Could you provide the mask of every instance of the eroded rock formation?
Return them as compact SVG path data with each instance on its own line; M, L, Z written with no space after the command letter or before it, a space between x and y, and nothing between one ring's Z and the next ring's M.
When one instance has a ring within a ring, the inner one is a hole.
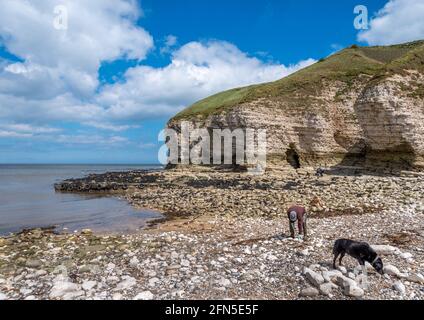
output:
M342 165L353 166L398 167L408 169L424 169L424 41L388 47L348 48L314 65L276 82L228 91L208 98L197 103L170 120L168 127L180 130L181 121L189 121L192 128L223 129L251 128L256 129L267 129L267 145L268 163L277 166L325 166Z

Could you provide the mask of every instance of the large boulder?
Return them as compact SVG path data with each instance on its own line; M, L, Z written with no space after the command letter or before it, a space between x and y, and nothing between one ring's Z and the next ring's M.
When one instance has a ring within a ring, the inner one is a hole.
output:
M306 278L313 286L318 287L325 282L325 280L321 274L312 270L308 268L305 268L304 273L304 274Z

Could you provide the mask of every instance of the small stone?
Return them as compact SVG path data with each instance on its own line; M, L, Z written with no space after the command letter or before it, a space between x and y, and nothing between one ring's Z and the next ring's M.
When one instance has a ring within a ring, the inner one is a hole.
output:
M337 288L337 285L334 284L329 282L330 283L325 283L320 285L319 288L320 293L326 296L329 296L331 294L332 290Z
M402 296L405 295L406 291L406 287L405 286L402 282L398 281L393 284L393 289L400 293Z
M357 286L357 285L356 281L352 279L342 275L341 276L337 276L336 279L338 285L345 289L347 287L353 287Z
M153 300L154 298L154 294L149 291L144 291L140 293L135 296L133 300Z
M85 247L84 251L87 253L93 253L101 251L104 251L106 248L106 246L101 244L97 245L93 245Z
M368 290L369 288L368 277L366 275L362 274L359 275L355 278L357 279L355 279L359 287L364 290Z
M120 278L119 280L119 277L115 276L110 276L106 278L106 282L110 284L116 283L119 282Z
M37 277L41 277L42 276L47 275L47 271L43 270L39 270L35 272L35 274Z
M52 288L49 296L51 299L60 298L65 298L66 295L69 298L75 294L78 294L79 288L79 286L73 283L64 281L57 281L59 282L55 282L54 286Z
M26 267L34 269L40 268L42 265L43 264L41 260L37 259L30 259L28 260L27 260L25 264L26 266Z
M310 283L316 287L318 287L325 282L325 280L322 275L308 268L305 268L304 273L307 279Z
M139 263L140 263L137 257L134 256L131 260L130 259L129 265L134 268L138 267Z
M97 284L97 282L95 281L84 281L82 285L82 288L87 291L89 291L94 288Z
M25 296L28 295L33 292L33 290L28 288L21 288L20 291L21 294Z
M410 260L413 256L411 253L405 252L401 254L400 257L406 260Z
M121 300L123 299L123 295L120 293L115 293L114 295L113 293L112 300L117 301Z
M319 295L319 291L315 288L311 287L310 287L303 289L300 293L300 297L315 297Z
M343 266L338 266L338 270L344 275L348 273L346 268Z
M228 288L226 287L231 287L232 285L231 281L225 278L221 278L221 279L217 281L217 284L223 287Z
M109 263L106 268L107 271L110 272L111 272L115 269L116 265L112 263Z
M179 265L170 265L172 266L168 266L166 270L169 271L176 271L180 269L182 267Z
M3 300L7 300L7 296L5 294L1 293L0 294L0 301Z
M348 286L344 288L344 294L350 297L360 298L361 297L365 294L364 290L355 285L356 286Z
M270 254L268 254L266 258L267 258L267 260L271 261L275 261L279 259L274 255Z
M338 276L342 276L342 272L338 270L332 270L330 271L325 271L322 273L323 277L326 282L330 282L337 278Z
M307 249L303 250L300 252L301 257L302 256L308 256L309 254L309 250Z
M395 247L388 245L372 245L371 248L375 250L377 254L382 255L388 255L393 254L399 250Z
M119 283L115 289L116 290L126 290L131 288L136 285L136 279L131 277L127 277L127 278Z
M182 260L181 261L181 266L186 267L190 267L190 261L185 259L184 259Z
M424 284L424 276L418 273L417 274L413 274L408 277L407 280L411 282L422 284Z
M88 265L84 265L80 267L79 270L80 273L90 273L91 271L91 267Z
M383 269L384 273L389 275L396 276L400 276L401 273L398 268L392 265L385 265Z
M66 293L63 297L63 300L75 300L76 298L81 296L84 295L84 291L80 290L78 291Z
M94 232L90 229L83 229L81 232L81 234L86 235L92 235L93 233Z
M148 287L155 287L158 282L160 282L160 280L156 277L149 279L148 285L150 286Z

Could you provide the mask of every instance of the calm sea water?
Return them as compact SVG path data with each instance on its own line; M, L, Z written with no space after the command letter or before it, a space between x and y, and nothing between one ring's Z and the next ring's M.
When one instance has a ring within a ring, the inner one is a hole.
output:
M103 173L109 171L124 171L144 169L158 169L158 166L107 165L0 165L0 234L3 235L27 228L51 226L57 226L58 230L65 228L71 231L89 228L99 232L121 232L134 231L144 226L147 220L162 217L159 213L149 210L137 210L131 207L125 200L121 200L115 197L87 195L66 194L56 193L53 186L57 182L70 178L82 177L91 173Z

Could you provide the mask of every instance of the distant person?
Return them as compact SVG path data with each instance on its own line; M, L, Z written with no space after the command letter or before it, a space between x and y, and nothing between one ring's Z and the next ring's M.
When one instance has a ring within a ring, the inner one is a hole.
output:
M316 174L314 174L318 177L323 177L325 172L325 171L324 169L320 167L321 168L319 168L316 170Z
M303 239L307 241L307 225L306 221L307 219L307 215L305 207L299 206L293 206L289 208L287 212L289 220L290 226L290 233L292 238L294 239L295 237L295 224L297 221L299 235L303 235Z

